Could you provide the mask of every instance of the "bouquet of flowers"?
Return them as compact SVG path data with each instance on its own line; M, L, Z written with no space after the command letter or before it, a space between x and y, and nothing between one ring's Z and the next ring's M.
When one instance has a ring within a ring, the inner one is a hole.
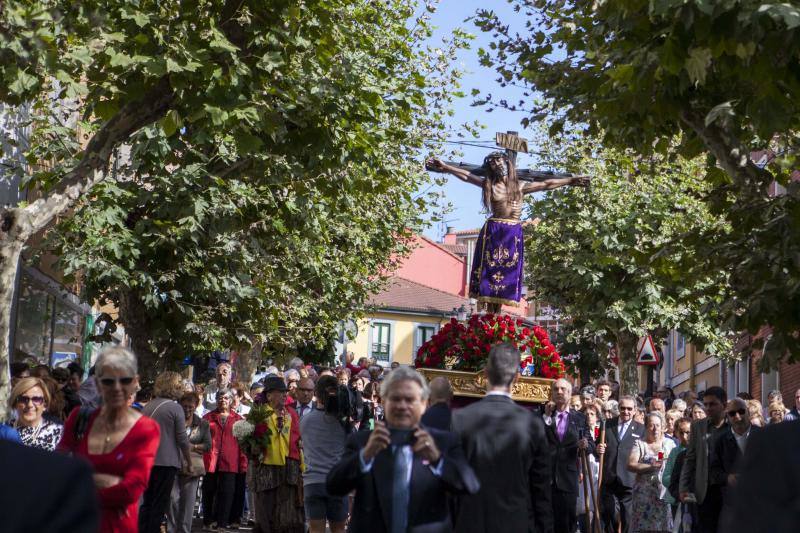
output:
M250 412L242 419L233 424L232 430L233 434L242 450L248 458L257 460L260 462L269 446L270 442L271 431L268 425L269 418L274 414L274 410L269 406L261 404L252 405Z
M420 367L467 371L478 371L483 369L492 345L502 342L510 343L521 351L520 372L524 375L554 379L565 376L565 366L544 328L536 326L532 328L525 327L521 319L512 319L509 315L496 316L492 314L484 315L472 315L467 323L463 324L453 319L443 327L427 342L419 348L415 361L415 366Z

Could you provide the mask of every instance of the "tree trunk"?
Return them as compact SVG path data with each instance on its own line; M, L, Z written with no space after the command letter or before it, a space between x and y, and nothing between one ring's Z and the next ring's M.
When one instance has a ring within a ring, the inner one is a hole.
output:
M151 328L147 318L147 311L139 295L134 290L121 290L119 294L119 322L124 325L126 334L130 340L130 346L137 358L140 377L143 382L152 382L162 369L163 359L151 343Z
M5 415L6 400L10 394L9 367L10 360L8 356L14 347L10 345L11 337L12 310L16 277L22 249L22 245L19 241L13 240L9 242L0 241L0 337L0 376L0 402L3 407L0 412Z
M251 346L244 349L239 352L235 363L235 367L236 379L248 387L252 382L261 358L262 349L263 349L262 343L258 342L254 342Z
M619 360L620 382L620 395L631 395L635 396L639 393L638 372L636 361L636 349L637 337L628 332L621 331L617 333L617 352Z

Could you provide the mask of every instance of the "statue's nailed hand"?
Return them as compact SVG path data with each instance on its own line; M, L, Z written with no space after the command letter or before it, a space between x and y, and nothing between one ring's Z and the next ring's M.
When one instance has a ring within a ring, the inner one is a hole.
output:
M591 177L583 175L578 176L573 176L571 179L570 185L573 186L583 187L587 187L590 183Z
M446 165L442 161L437 158L429 158L426 162L425 166L427 170L438 172L444 172L446 169Z

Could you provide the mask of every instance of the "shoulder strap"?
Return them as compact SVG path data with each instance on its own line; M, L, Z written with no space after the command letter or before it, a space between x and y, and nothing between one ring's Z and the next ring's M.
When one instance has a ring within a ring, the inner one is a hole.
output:
M76 443L80 441L84 436L88 427L89 420L94 410L92 407L85 406L81 406L78 412L74 428L74 435Z

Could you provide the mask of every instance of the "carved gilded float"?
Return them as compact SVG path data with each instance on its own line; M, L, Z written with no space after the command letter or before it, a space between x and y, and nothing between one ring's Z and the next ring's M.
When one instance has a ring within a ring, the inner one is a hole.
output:
M482 371L477 373L427 368L416 369L423 374L428 381L437 377L444 377L451 383L455 396L472 397L484 397L486 389L486 379ZM555 380L537 377L520 376L512 388L512 399L518 402L537 403L546 403L550 398L552 385Z

